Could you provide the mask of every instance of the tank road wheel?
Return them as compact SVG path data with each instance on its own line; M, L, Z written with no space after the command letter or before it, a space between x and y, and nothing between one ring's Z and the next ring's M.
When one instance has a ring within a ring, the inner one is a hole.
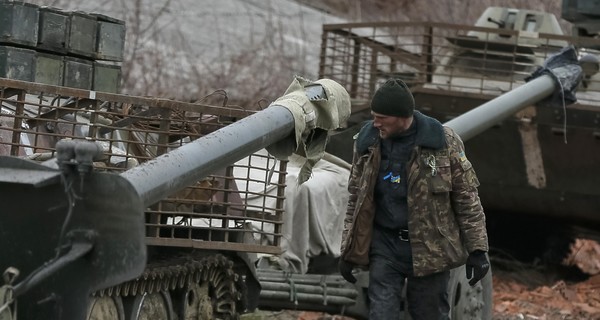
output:
M238 319L239 317L237 305L241 300L241 294L236 287L238 276L233 270L233 262L221 255L207 257L201 261L202 270L195 274L193 282L188 284L184 291L182 311L182 318L186 320L215 319Z
M203 285L195 284L190 285L186 294L185 301L186 304L184 308L184 320L207 319L213 319L213 309L212 300L209 294L209 288L207 282Z
M129 319L132 320L173 320L174 318L172 303L169 293L164 291L159 292L145 293L141 295L135 296L129 308L131 311Z
M92 298L92 299L88 313L87 320L125 320L123 304L121 298L117 296L96 296Z
M484 320L492 320L492 272L491 268L484 278L473 287L470 286L466 278L465 265L451 270L448 290L448 296L451 308L451 319Z

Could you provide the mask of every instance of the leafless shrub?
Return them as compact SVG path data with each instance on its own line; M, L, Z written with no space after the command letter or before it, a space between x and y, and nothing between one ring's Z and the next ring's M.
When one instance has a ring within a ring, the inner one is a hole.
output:
M303 12L278 8L276 2L266 1L232 1L235 10L215 10L216 2L208 1L136 0L104 0L99 2L88 0L32 0L39 5L46 5L68 10L77 10L102 13L125 21L127 28L125 51L122 67L122 92L129 94L175 98L193 101L200 100L220 100L214 103L222 102L226 91L228 102L258 107L282 94L296 74L310 78L316 76L321 33L312 34L309 40L303 24ZM321 24L311 29L320 31ZM219 1L220 5L228 1Z
M166 97L196 101L200 100L216 103L228 102L257 108L282 94L296 73L312 79L316 77L320 44L320 25L316 26L304 16L304 11L297 8L290 10L290 2L259 0L233 1L214 1L173 0L33 0L34 3L67 9L99 12L125 21L127 26L125 53L122 68L123 73L122 92L130 94ZM337 14L353 21L375 21L388 20L405 21L474 22L486 7L497 5L550 11L560 17L561 0L476 0L459 1L451 0L421 1L393 0L297 0L302 3ZM218 9L224 3L230 3L232 8ZM286 3L288 7L282 8L280 3Z

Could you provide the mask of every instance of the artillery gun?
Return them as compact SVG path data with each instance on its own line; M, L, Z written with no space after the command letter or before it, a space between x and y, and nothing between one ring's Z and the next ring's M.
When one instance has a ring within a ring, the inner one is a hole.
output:
M18 318L62 317L96 319L174 319L235 318L258 303L284 306L281 297L258 294L260 277L253 265L255 253L280 254L281 250L286 162L254 152L275 142L292 140L291 151L306 138L323 138L293 125L306 122L311 129L318 123L310 107L327 102L346 104L343 93L334 94L328 81L309 85L295 83L287 101L309 100L302 105L300 122L284 105L286 98L257 113L226 106L220 107L160 99L129 96L5 79L0 79L0 100L2 107L1 148L6 157L0 159L3 172L0 191L9 211L20 215L2 215L1 270L16 266L22 275L15 278L14 268L6 273L0 317L12 317L12 311L18 310ZM468 290L463 269L453 271L451 294L454 314L485 318L491 306L491 277L486 278L481 286ZM545 75L516 94L530 97L519 103L508 103L509 107L521 108L557 91L556 84ZM466 121L482 130L506 114L495 114L491 120ZM273 207L249 205L248 197L258 195ZM312 284L344 286L334 279L315 282L309 274L304 280ZM352 299L337 302L323 297L324 306L348 306ZM359 275L358 292L368 283L367 274ZM339 110L331 117L341 124L344 111ZM471 127L459 124L456 129L463 134ZM262 172L263 178L255 179L250 170ZM259 184L263 191L250 190L249 186ZM92 140L97 144L83 144L78 140ZM9 304L11 296L19 301L18 305ZM302 282L286 276L287 283ZM247 163L235 162L247 156ZM68 136L75 141L60 141ZM354 292L344 293L355 299ZM299 303L287 297L288 302Z
M278 152L285 157L306 139L323 141L326 125L342 122L349 104L345 90L327 79L313 83L298 78L276 107L270 107L254 119L255 112L232 106L216 106L160 99L117 95L124 40L124 24L108 17L78 12L68 12L21 2L0 0L0 147L2 174L0 186L5 209L0 229L0 269L6 272L0 296L0 318L9 320L18 312L19 319L54 318L85 319L209 319L233 319L256 306L260 288L253 263L257 254L280 254L281 250L286 163L268 154L254 152L278 140L286 140ZM290 104L302 110L293 117L280 106ZM259 204L251 203L249 198L262 200ZM318 117L332 110L332 115Z
M285 167L274 169L274 159L254 152L264 147L282 145L276 150L295 150L313 130L324 127L318 115L332 119L339 124L349 103L346 93L337 83L327 80L308 83L294 82L289 92L266 109L247 116L234 109L65 88L0 78L4 149L12 156L0 157L0 195L7 212L19 212L3 216L0 249L6 284L1 289L3 319L12 319L12 310L23 320L48 316L78 319L176 319L237 318L240 313L255 306L260 295L262 305L271 299L281 302L281 297L259 293L257 281L274 275L255 271L252 252L279 254L278 247L257 242L255 238L270 238L275 245L280 241ZM550 68L561 83L547 74L512 92L523 100L517 103L500 98L493 104L483 106L448 123L461 134L468 135L490 126L497 119L555 92L557 86L568 88L567 77L578 71ZM473 290L451 291L452 301L475 300L480 306L466 305L454 309L480 316L491 303L491 275ZM328 282L331 306L359 304L357 291L334 275L317 283L307 274L304 282L317 288ZM266 184L276 183L275 207L254 207L244 200L250 191L239 186L264 183L261 196L269 197ZM264 180L251 180L249 172L242 184L236 183L240 176L231 165L224 173L215 173L232 163L244 170L263 170ZM467 287L463 268L453 271L452 288ZM271 161L265 169L252 164L255 158L242 166L238 160L248 155ZM294 106L303 99L302 107L294 112L288 105L291 100ZM359 276L359 288L369 281L364 273ZM54 106L45 102L48 96L56 97ZM122 107L131 107L133 114L125 114ZM223 126L237 116L242 119ZM165 153L154 157L161 147ZM26 276L22 281L15 270ZM298 289L303 283L296 277ZM338 290L342 298L333 298ZM504 111L496 114L499 104Z
M324 124L337 122L349 113L349 101L343 88L331 81L323 80L308 84L295 81L295 89L264 110L249 115L236 109L112 94L38 84L0 78L2 114L2 148L9 153L0 159L2 174L0 186L4 211L0 245L1 269L7 270L2 313L3 319L11 319L11 307L21 320L41 317L79 319L235 319L255 302L246 300L259 297L251 252L278 254L281 232L285 161L277 161L271 156L253 154L260 149L284 140L286 150L302 149L303 140L296 136L324 129ZM263 190L275 188L274 206L251 207L241 199L250 196L251 191L237 186L262 184ZM240 185L232 170L263 170L263 180L252 181L248 174ZM268 157L268 167L262 169L251 162L262 163ZM256 240L268 237L274 245L265 245ZM248 156L250 160L243 166L235 162ZM223 126L238 117L243 119ZM20 303L10 305L13 298Z
M496 7L486 10L474 26L427 22L399 22L331 24L323 27L322 57L319 76L333 79L347 87L353 102L348 128L332 136L345 141L357 130L358 124L368 117L368 99L379 83L392 76L401 77L411 85L418 109L444 123L526 83L526 79L553 53L566 45L575 46L583 72L582 80L575 93L577 102L570 105L568 101L552 108L542 108L533 104L494 124L490 129L466 140L465 146L481 181L480 196L489 220L488 227L492 235L491 240L512 240L504 230L508 226L517 234L530 237L514 245L542 255L551 246L560 245L562 253L549 258L560 261L568 247L568 239L578 236L598 238L600 227L600 204L597 200L600 192L595 179L600 173L595 163L600 161L598 149L600 108L599 40L594 37L565 36L559 28L556 17L546 12ZM335 148L345 143L331 143L329 151L345 159L350 159L346 148ZM539 226L532 230L531 223ZM494 236L495 229L502 233Z
M600 161L598 148L600 109L600 80L597 48L600 43L597 38L564 35L555 16L541 11L495 7L487 9L473 26L430 22L387 22L330 24L324 25L319 77L331 78L346 87L352 99L352 112L347 127L332 134L328 151L348 161L353 157L348 147L363 121L369 118L369 99L379 84L391 77L399 77L411 86L417 109L457 129L463 138L468 155L476 170L481 184L479 192L486 215L491 247L501 247L522 260L537 258L559 265L568 253L570 242L576 237L600 239L600 190L595 180L600 173L595 163ZM571 95L557 95L561 98L551 108L539 102L544 101L545 89L529 87L527 81L550 57L566 46L573 46L583 72L581 81ZM454 311L460 319L467 317L468 311L477 310L481 301L489 301L463 284L452 288L456 303ZM494 115L482 130L462 131L464 125L483 124L481 118L463 117L472 110L487 110L479 116ZM593 16L593 11L579 10L588 18ZM489 103L494 106L486 109L476 108Z

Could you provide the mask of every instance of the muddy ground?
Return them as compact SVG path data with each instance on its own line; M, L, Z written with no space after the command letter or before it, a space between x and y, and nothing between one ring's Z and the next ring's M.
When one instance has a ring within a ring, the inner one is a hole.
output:
M572 253L565 261L564 266L552 267L530 263L525 263L496 256L491 257L492 267L494 271L493 278L494 287L493 306L493 320L570 320L581 319L600 320L600 246L596 241L578 240L573 245ZM283 310L279 311L259 311L251 315L245 315L242 319L249 320L275 319L280 320L354 320L353 318L323 313L298 310Z

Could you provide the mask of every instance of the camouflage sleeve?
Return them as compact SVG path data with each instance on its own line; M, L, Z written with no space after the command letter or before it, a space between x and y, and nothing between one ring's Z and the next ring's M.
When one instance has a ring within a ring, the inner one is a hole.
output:
M479 199L477 187L480 185L474 169L470 161L466 157L464 145L461 139L453 130L446 128L447 139L449 146L452 175L452 190L451 197L452 205L456 215L456 219L459 225L464 243L468 252L472 252L476 250L488 251L488 241L483 208Z
M344 226L342 236L341 246L341 250L342 256L345 251L346 246L347 242L347 238L349 231L352 227L353 220L353 216L355 209L359 189L358 185L358 181L361 175L362 171L362 167L358 165L357 166L358 158L356 150L356 145L354 145L354 151L352 167L350 173L348 184L348 189L349 195L346 213L344 220Z

